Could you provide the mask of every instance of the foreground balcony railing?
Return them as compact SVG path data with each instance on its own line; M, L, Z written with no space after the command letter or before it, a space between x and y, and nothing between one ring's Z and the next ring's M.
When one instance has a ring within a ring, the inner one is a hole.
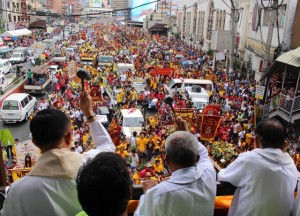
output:
M263 117L267 117L269 114L275 111L280 111L284 113L288 116L290 117L294 114L300 111L300 95L294 98L290 98L290 97L284 94L280 93L272 98L269 102L264 105L263 110Z

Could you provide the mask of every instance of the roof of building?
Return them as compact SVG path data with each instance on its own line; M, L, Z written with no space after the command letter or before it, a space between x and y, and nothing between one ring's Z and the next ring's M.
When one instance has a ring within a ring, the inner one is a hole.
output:
M285 64L290 65L297 68L300 68L300 47L285 53L278 57L267 72L262 76L260 80L264 80L267 77L275 73L280 65Z
M167 31L167 29L166 24L155 24L155 25L149 28L148 31L151 32L163 32Z
M48 28L46 26L46 21L44 20L40 20L30 23L28 28L31 29L44 29Z

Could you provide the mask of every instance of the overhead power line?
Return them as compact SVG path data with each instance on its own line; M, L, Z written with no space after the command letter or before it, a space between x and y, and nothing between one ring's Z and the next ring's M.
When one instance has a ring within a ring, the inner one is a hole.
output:
M66 15L68 16L66 17L77 17L88 16L99 15L104 14L117 12L122 11L127 11L136 9L147 5L159 2L161 0L156 0L151 2L150 2L139 5L135 7L124 8L122 9L117 9L109 11L103 11L95 13L77 14ZM43 15L31 14L27 13L27 16L40 16L51 17L66 16L64 15L52 15L54 14L48 15ZM16 12L9 10L5 10L7 9L0 8L0 11L3 11L11 13L19 14L23 15L22 14L21 12Z

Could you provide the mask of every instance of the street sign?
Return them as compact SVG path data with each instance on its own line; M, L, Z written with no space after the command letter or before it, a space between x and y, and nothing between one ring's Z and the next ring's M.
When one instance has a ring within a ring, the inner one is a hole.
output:
M255 98L261 100L263 100L265 90L265 86L256 85L256 89Z

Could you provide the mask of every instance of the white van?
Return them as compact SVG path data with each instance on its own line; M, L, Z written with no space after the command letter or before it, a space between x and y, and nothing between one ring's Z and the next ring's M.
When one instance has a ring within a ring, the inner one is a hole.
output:
M128 141L129 141L131 137L133 132L135 131L139 134L142 130L142 126L144 122L144 118L142 112L138 109L133 110L127 109L121 109L121 116L120 116L122 123L122 132L125 136Z
M207 101L208 104L209 100L209 95L207 91L205 89L198 85L194 85L191 89L186 89L186 96L190 98L190 99L197 98L201 98Z
M36 98L31 96L31 95L24 93L15 93L8 96L3 102L0 111L0 118L3 122L8 123L14 123L18 122L27 121L29 117L37 108Z
M200 111L201 114L204 109L207 104L208 106L208 101L206 99L202 98L192 98L191 100L193 104L194 107Z
M133 64L118 63L117 66L117 72L119 75L126 71L130 69L134 75L135 71L135 68Z
M0 73L4 74L8 74L8 73L12 72L12 66L11 62L7 59L0 59Z
M184 95L186 90L190 90L192 87L192 86L196 85L200 86L205 89L208 93L214 92L214 86L212 81L211 80L199 79L173 79L167 84L169 85L165 85L165 87L168 91L170 95L174 95L172 94L176 91L179 91L180 94Z

